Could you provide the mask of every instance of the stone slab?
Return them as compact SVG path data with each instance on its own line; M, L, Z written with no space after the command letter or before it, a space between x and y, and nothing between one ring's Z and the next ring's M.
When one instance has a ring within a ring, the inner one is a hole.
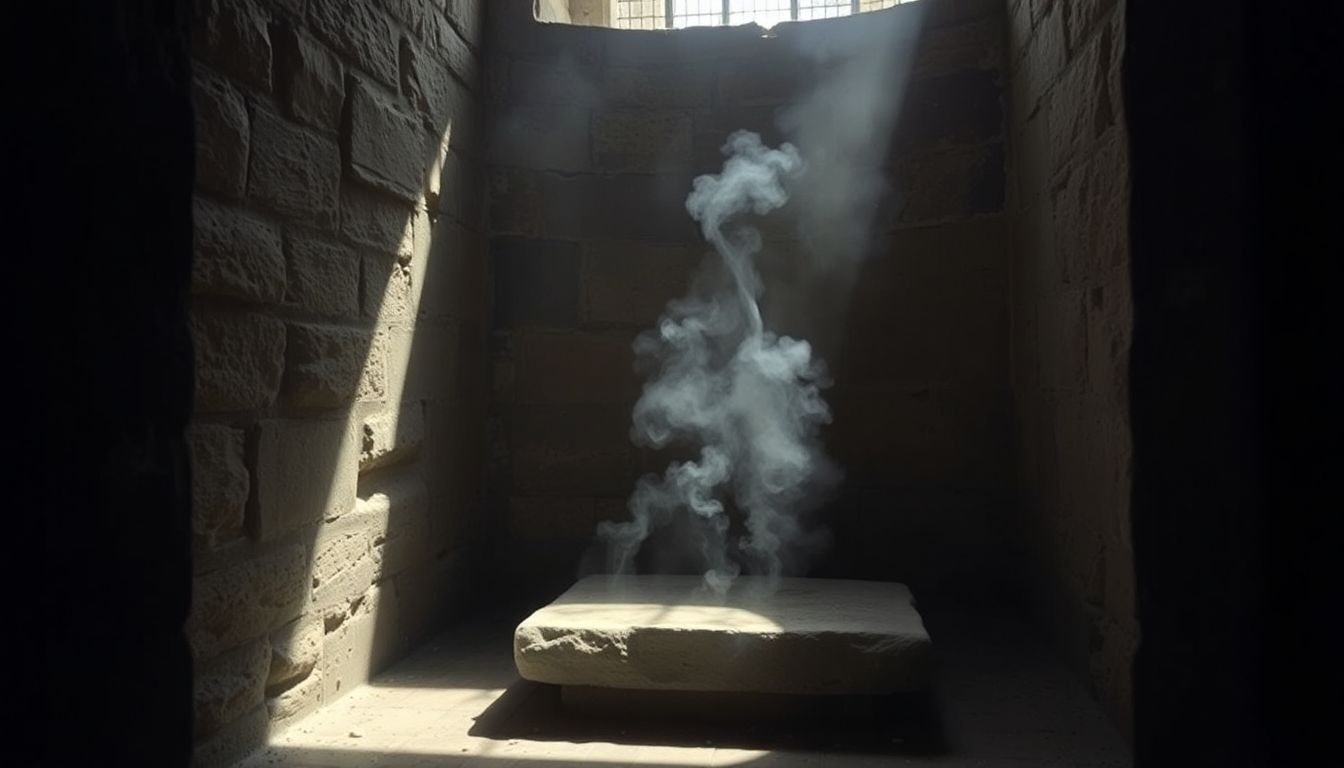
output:
M764 577L740 577L723 598L703 592L699 576L648 575L617 577L587 576L552 603L526 618L514 632L514 659L520 675L526 680L557 685L646 690L721 691L808 695L880 695L922 690L928 687L931 643L907 586L898 583L796 578L778 579L776 588Z

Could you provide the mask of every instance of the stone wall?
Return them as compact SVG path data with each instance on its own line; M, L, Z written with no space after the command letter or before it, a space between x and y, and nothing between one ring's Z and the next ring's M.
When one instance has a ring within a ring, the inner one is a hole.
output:
M1018 425L1019 479L1035 609L1063 650L1126 732L1131 724L1131 663L1137 636L1130 518L1131 455L1128 422L1128 360L1131 326L1128 229L1128 148L1120 83L1124 33L1124 2L1059 0L1010 0L1011 166L1010 217L1013 248L1012 299L1012 377Z
M654 322L667 300L683 294L706 249L683 205L694 175L721 169L720 147L730 132L747 127L778 143L777 113L806 94L821 69L805 52L860 42L871 26L869 17L780 25L767 37L755 26L650 32L538 23L527 0L492 5L489 51L490 86L489 211L494 288L490 516L507 545L501 559L521 589L543 598L574 577L590 548L597 521L626 517L625 502L639 474L663 471L670 455L637 450L629 439L630 412L641 386L632 369L631 340ZM891 192L881 207L875 252L836 296L787 271L799 244L791 227L771 228L765 311L777 328L815 340L835 377L827 448L847 472L843 488L825 512L837 544L815 573L908 580L921 591L1007 584L998 572L1012 466L1009 380L1002 45L1003 7L987 0L926 0L887 11L915 28L909 83L893 72L892 89L906 88L900 118L884 161Z
M198 0L193 29L197 153L192 325L196 361L195 414L188 435L193 461L194 587L188 634L194 652L196 763L223 764L259 744L266 734L347 691L451 616L467 594L482 505L486 348L480 102L482 3L475 0Z

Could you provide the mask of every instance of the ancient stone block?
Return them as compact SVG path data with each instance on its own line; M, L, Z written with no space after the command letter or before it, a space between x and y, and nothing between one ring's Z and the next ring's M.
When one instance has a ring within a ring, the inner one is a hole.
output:
M475 47L479 47L483 28L481 11L485 5L477 0L445 0L445 12L448 19L453 26L468 44Z
M191 314L191 329L195 354L195 408L199 412L238 411L264 407L273 402L278 391L284 366L285 336L284 324L277 320L253 314L196 309Z
M968 69L994 70L1002 67L1004 54L1001 38L1001 21L996 18L981 18L962 24L934 28L923 31L911 74L913 78L932 77Z
M344 92L342 67L339 60L316 40L297 28L288 25L279 27L276 42L276 59L277 91L289 115L299 121L324 131L334 131L339 128Z
M242 96L224 80L199 74L193 81L193 101L196 131L196 183L198 187L231 199L241 198L245 191L248 156L249 132L248 114Z
M370 332L339 327L291 323L288 328L287 359L284 387L287 400L296 407L309 408L330 408L348 404L356 398L365 362L368 356L371 340Z
M591 139L589 109L582 107L543 104L521 103L502 108L495 118L488 159L492 164L541 170L568 172L586 171L591 167L590 154Z
M446 64L449 71L470 89L474 90L479 86L480 76L480 64L477 56L444 16L436 13L427 15L424 39L427 50Z
M578 243L569 242L502 237L491 239L491 249L494 266L495 302L495 328L535 327L572 328L577 324L580 252Z
M265 743L268 731L268 714L265 705L259 705L236 720L224 727L217 733L194 747L191 764L197 768L222 768L233 765L244 758L255 749Z
M596 523L592 498L582 497L511 497L508 501L507 524L510 537L518 540L591 539L595 532Z
M364 512L357 503L355 510L321 526L314 544L314 558L311 571L312 579L312 610L323 617L328 627L334 626L347 616L352 605L356 603L375 580L375 566L371 553L373 538L383 533L384 521Z
M385 334L386 352L387 391L393 399L402 401L413 400L448 401L459 397L459 378L463 365L462 339L455 321L434 321L422 320L413 331L409 328L395 329Z
M518 369L514 400L521 403L631 403L638 398L641 382L634 372L633 332L573 332L555 333L528 331L519 333L515 343Z
M640 110L603 111L593 116L592 133L594 164L599 170L613 172L650 173L671 168L682 169L689 167L691 158L692 121L688 114L673 112L657 112Z
M421 242L421 233L425 234L426 259L418 254L412 262L414 278L421 286L419 310L423 316L434 318L457 317L484 318L486 300L489 294L485 280L486 247L483 236L469 231L458 222L441 217L430 226L416 231L417 243Z
M370 676L390 663L405 646L398 630L399 608L396 594L390 589L373 587L366 592L356 607L352 615L325 635L320 670L323 682L323 703L329 704L345 693L366 682Z
M313 0L309 5L308 17L314 31L337 50L353 59L358 66L390 88L396 88L398 79L397 34L388 18L380 11L378 5L358 0Z
M258 639L203 666L194 676L194 734L198 738L212 734L225 725L253 709L262 702L270 653L269 643Z
M400 112L390 100L384 98L362 81L354 78L351 90L350 127L346 137L349 168L354 177L370 185L413 203L419 196L428 143L415 117Z
M628 493L638 473L636 454L629 440L629 405L521 405L513 406L509 415L509 436L512 461L512 491L520 496L570 493L605 495Z
M442 163L442 173L440 179L439 211L453 217L472 229L482 229L483 204L485 200L483 170L477 161L455 150L450 150Z
M586 323L632 325L649 328L663 311L668 301L685 293L697 266L705 255L705 248L694 246L661 246L629 241L596 241L584 244L582 268L582 321Z
M361 374L357 397L360 402L379 402L386 398L388 386L387 360L388 354L388 334L384 332L375 334Z
M279 731L317 709L322 704L322 681L320 671L314 671L291 686L266 699L265 705L270 718L272 730ZM322 636L320 630L316 639L320 643Z
M417 467L407 467L390 473L380 473L361 488L360 511L381 521L380 528L374 532L372 555L375 565L375 578L380 581L428 559L431 555L429 529L429 498L426 485Z
M979 214L994 213L1002 210L1005 191L1005 176L1003 146L996 144L944 150L920 155L903 162L894 177L901 186L894 201L898 213L897 220L902 223L931 223L956 220Z
M193 202L194 253L192 282L194 291L199 293L234 297L261 303L278 302L283 298L285 287L285 264L279 228L264 220L236 209L218 205L198 197Z
M252 148L248 182L249 196L279 212L303 221L325 226L334 223L340 177L340 150L334 141L288 123L274 114L260 108L255 111L252 129Z
M500 95L510 104L545 104L570 106L576 108L596 106L606 98L600 87L599 69L595 66L585 66L569 58L555 60L518 59L509 62L507 80Z
M309 312L330 317L352 317L357 314L359 303L359 260L351 248L341 244L300 233L292 233L286 240L287 273L286 300Z
M964 70L914 82L909 85L897 121L896 146L903 149L936 147L941 145L982 143L1003 135L1002 89L997 81L999 74L992 70Z
M372 414L364 419L362 426L360 465L361 472L373 468L398 463L416 455L424 439L425 426L422 404L418 401L403 404L399 409Z
M1083 155L1115 123L1116 109L1114 102L1118 95L1111 92L1111 73L1109 69L1112 63L1110 27L1106 27L1096 40L1071 61L1049 96L1046 113L1050 145L1049 166L1056 174L1074 159Z
M265 420L258 425L255 475L257 508L255 538L265 541L274 539L289 531L327 519L337 518L353 508L358 464L358 444L353 431L344 420Z
M674 108L697 108L708 107L714 87L715 75L713 68L693 65L676 67L613 67L606 70L601 91L609 104L661 109Z
M298 615L307 592L305 550L302 545L288 545L237 564L196 577L193 581L191 614L185 626L195 659L207 661L223 650L261 636Z
M403 260L411 258L414 238L413 221L414 209L411 205L350 185L344 185L341 190L341 233L348 241L373 247L380 253L391 255Z
M253 0L206 0L195 8L193 16L192 52L249 85L266 91L270 89L272 50L268 27L269 18L262 6Z
M244 432L222 425L192 424L188 430L188 446L191 454L192 470L192 527L195 534L208 537L218 532L231 532L241 528L250 485L248 470L244 462Z
M270 636L270 663L265 682L268 694L272 695L291 686L297 681L308 676L320 659L323 625L320 615L311 613L294 620L272 632Z
M413 283L413 275L411 265L381 256L368 256L363 261L363 279L362 314L366 319L375 320L381 325L405 325L414 321L417 309L416 305L418 289Z
M514 634L514 660L523 679L554 684L660 690L723 691L799 694L886 694L927 689L930 677L931 642L904 584L826 579L783 579L778 590L771 590L761 577L740 577L724 598L695 596L703 580L698 576L592 576L582 579L556 601L532 614L519 625Z

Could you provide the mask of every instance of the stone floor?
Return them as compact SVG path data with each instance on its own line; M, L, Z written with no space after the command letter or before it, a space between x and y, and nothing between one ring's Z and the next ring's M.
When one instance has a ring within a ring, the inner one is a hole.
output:
M1001 621L990 623L926 617L937 655L935 691L930 701L893 714L882 728L821 724L811 728L677 724L623 719L619 722L567 717L560 711L558 689L521 681L513 670L510 633L517 617L461 625L429 643L373 681L271 738L271 746L248 759L245 768L563 768L567 766L730 766L822 768L858 766L945 766L949 768L1104 768L1131 765L1123 741L1072 675L1040 650L1029 631Z

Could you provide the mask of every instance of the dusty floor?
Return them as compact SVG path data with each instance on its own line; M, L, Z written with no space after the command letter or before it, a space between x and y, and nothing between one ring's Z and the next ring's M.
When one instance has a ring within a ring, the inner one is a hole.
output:
M272 738L270 746L244 763L249 768L430 768L561 768L565 766L793 766L812 768L858 766L930 766L1000 768L1056 767L1095 768L1131 765L1122 740L1080 685L1061 665L1041 652L1029 632L1002 622L975 624L962 620L928 621L939 659L933 700L893 714L883 729L832 726L751 728L683 724L597 721L567 717L559 710L557 689L519 681L512 665L510 621L490 620L455 629L435 639L373 681Z

